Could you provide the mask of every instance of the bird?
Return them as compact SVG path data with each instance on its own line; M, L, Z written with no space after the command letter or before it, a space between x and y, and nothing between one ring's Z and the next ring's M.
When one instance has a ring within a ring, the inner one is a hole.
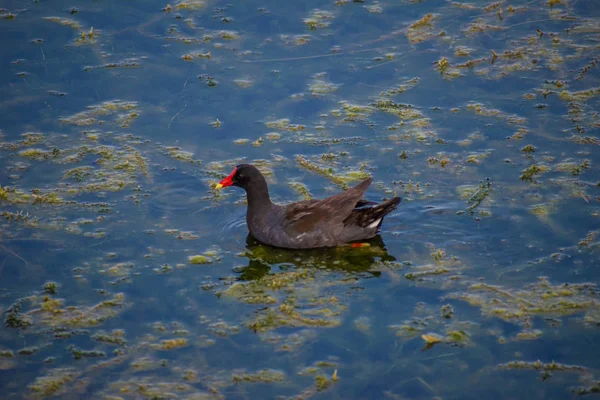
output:
M215 190L230 186L236 186L245 190L247 195L247 206L246 221L250 234L258 241L274 247L292 249L307 249L357 244L361 241L370 239L376 236L385 216L396 208L401 201L401 197L394 197L381 203L371 202L361 198L372 182L371 176L343 192L321 200L305 200L283 205L273 204L270 199L268 185L262 173L252 164L241 164L234 167L231 173L216 185Z

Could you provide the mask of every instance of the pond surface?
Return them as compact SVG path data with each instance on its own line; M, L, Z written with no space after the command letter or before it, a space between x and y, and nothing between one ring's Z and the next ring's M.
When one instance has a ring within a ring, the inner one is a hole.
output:
M559 399L597 396L600 389L600 176L600 8L592 1L551 0L482 2L418 1L296 1L230 2L191 0L171 3L152 1L6 1L0 12L0 216L0 377L2 398L181 399ZM264 247L247 236L244 192L236 188L214 191L215 184L241 162L256 164L266 176L275 202L327 197L372 176L367 200L378 201L397 195L404 199L398 209L385 218L380 235L366 247L289 251Z

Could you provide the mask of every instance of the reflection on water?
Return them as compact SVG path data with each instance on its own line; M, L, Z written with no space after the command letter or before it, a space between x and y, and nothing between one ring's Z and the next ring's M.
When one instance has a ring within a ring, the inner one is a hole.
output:
M599 140L598 9L589 1L442 2L321 1L256 3L186 0L171 2L38 2L11 0L0 6L0 220L0 362L2 398L210 399L331 398L355 399L510 398L561 399L598 392L600 386L598 265L600 198ZM384 220L380 234L367 246L295 251L265 247L248 236L242 192L215 192L212 187L242 161L257 165L267 178L272 198L279 203L330 196L370 174L374 180L366 195L372 202L400 195L403 204Z
M243 255L249 259L249 265L245 267L237 267L235 272L239 273L242 280L252 280L259 279L271 272L273 268L277 271L284 271L295 268L311 268L343 271L350 274L363 272L375 276L379 275L380 271L370 271L376 262L396 261L396 259L388 253L380 235L362 243L363 247L353 248L349 245L332 248L297 250L282 249L264 245L256 240L249 234L246 239L247 252Z

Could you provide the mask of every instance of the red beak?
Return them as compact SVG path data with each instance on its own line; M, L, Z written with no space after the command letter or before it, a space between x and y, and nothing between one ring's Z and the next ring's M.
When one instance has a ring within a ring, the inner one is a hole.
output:
M215 186L216 189L221 189L221 188L233 185L233 178L235 175L237 171L237 168L234 168L232 172L225 178L219 182L220 183Z

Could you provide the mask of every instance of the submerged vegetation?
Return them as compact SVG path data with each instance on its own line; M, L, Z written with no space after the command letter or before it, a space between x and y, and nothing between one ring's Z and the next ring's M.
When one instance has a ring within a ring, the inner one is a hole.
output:
M0 80L3 116L0 134L0 312L5 329L0 334L0 368L10 379L0 381L0 390L6 398L96 397L110 399L384 398L455 398L468 390L476 397L503 398L525 396L555 399L600 392L596 344L600 330L598 271L600 205L599 20L588 3L565 0L500 2L349 1L253 4L184 0L171 3L75 4L65 9L36 1L0 10L0 25L5 31L7 71ZM377 202L399 195L403 203L383 222L381 235L362 243L330 249L290 251L266 247L246 236L244 193L235 188L219 191L213 188L240 163L254 163L265 174L274 203L319 199L373 178L364 200Z

